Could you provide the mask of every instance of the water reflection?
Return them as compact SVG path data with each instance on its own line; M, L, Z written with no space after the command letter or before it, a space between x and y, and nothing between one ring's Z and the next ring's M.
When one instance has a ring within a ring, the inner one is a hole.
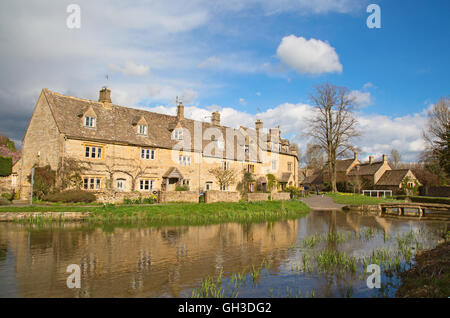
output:
M208 275L215 276L223 269L224 278L267 260L271 263L271 278L262 282L260 290L245 290L242 296L267 296L267 290L276 287L284 288L286 284L298 284L304 286L314 286L322 296L345 295L347 285L351 283L344 280L335 287L327 276L313 277L305 275L292 276L290 268L300 258L298 250L291 248L305 237L319 233L334 233L349 231L357 234L363 228L379 229L387 236L414 228L441 229L448 224L440 223L398 220L338 212L315 211L298 220L252 224L226 224L202 226L154 228L148 227L95 227L80 223L69 223L44 227L7 223L0 223L0 297L184 297L191 290L198 287L202 279ZM366 242L359 240L352 240L337 246L337 242L328 242L330 249L342 249L354 255L362 254L370 248L383 243L379 241ZM81 289L70 289L66 287L66 269L69 264L80 264L82 272Z

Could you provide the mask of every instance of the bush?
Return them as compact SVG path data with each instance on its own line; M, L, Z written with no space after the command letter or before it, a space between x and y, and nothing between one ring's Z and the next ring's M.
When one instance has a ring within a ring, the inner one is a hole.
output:
M5 205L9 205L10 203L11 202L3 197L0 197L0 206Z
M10 157L4 157L0 156L0 175L1 177L5 177L11 175L12 171L12 158Z
M134 202L132 200L128 198L124 198L123 203L126 204L131 204Z
M56 178L56 172L51 169L50 165L42 167L35 167L34 179L33 192L33 196L39 199L43 199L47 195L53 192L55 188ZM31 173L28 177L28 181L31 182Z
M176 185L175 191L189 191L189 186L185 185L179 186L181 185L177 186Z
M89 203L93 202L97 199L96 198L94 194L86 191L80 190L66 190L68 191L64 191L56 193L46 195L43 197L43 201L55 202L72 203L76 203L80 202L85 203Z
M12 201L14 198L14 194L4 193L0 195L2 196L1 197L9 201Z

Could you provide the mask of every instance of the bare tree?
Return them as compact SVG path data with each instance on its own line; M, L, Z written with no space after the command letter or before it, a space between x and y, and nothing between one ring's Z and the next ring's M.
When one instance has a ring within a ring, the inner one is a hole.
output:
M311 95L311 99L316 111L316 115L311 120L309 127L309 132L314 138L317 144L327 155L327 163L331 184L331 188L332 192L337 192L336 181L336 159L344 155L350 151L355 151L355 147L351 143L351 139L359 135L356 127L357 121L352 112L353 106L353 98L350 96L347 88L334 86L328 83L325 83L316 87L315 93Z
M400 167L401 161L401 156L399 152L396 149L392 149L391 152L391 154L389 162L392 168L396 169Z
M226 188L230 185L234 184L236 181L237 176L237 172L233 169L224 169L220 167L216 167L208 170L209 173L214 176L216 180L219 185L220 189Z
M323 168L325 164L325 158L323 149L318 145L313 144L308 142L306 152L303 158L302 158L304 163L308 169L318 170Z
M423 137L427 146L421 156L422 161L426 162L433 172L441 176L441 179L446 179L450 178L450 109L450 97L444 97L437 102L428 113L428 121L424 131L423 132Z

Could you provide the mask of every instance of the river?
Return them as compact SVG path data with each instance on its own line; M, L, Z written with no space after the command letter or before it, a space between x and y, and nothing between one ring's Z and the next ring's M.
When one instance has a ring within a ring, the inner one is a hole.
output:
M209 276L213 282L220 276L220 287L224 296L253 297L393 297L399 281L397 276L383 273L381 277L382 288L369 288L366 283L365 264L357 260L357 269L340 272L320 266L326 255L316 256L322 251L338 252L350 259L359 260L377 250L388 251L395 254L406 236L406 247L414 253L417 249L434 247L448 228L448 223L440 222L387 218L336 211L314 211L297 220L244 224L233 223L203 226L153 227L142 225L97 225L86 223L39 224L0 223L0 297L188 297L199 294L202 283ZM81 288L68 288L66 282L69 275L66 271L70 264L79 265L81 270ZM401 266L406 267L411 264L403 260Z

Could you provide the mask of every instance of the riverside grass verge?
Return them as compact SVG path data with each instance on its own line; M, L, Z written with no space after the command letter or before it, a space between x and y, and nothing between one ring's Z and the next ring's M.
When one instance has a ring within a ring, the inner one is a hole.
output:
M67 205L63 206L52 206L46 207L32 206L14 207L10 206L0 208L0 213L8 212L13 213L39 212L43 214L47 212L90 212L84 221L95 223L144 223L148 225L164 226L177 225L202 225L235 222L239 223L273 221L295 219L307 214L311 209L303 202L293 201L272 201L204 204L200 203L179 203L143 206L116 205L108 204L103 206L81 207ZM29 218L16 219L16 222L27 222L36 223L58 221L71 221L62 219L54 220L37 215Z
M359 194L345 193L326 193L326 195L332 198L334 202L339 204L354 205L374 205L382 203L399 202L399 201L393 198L380 198L367 196Z

